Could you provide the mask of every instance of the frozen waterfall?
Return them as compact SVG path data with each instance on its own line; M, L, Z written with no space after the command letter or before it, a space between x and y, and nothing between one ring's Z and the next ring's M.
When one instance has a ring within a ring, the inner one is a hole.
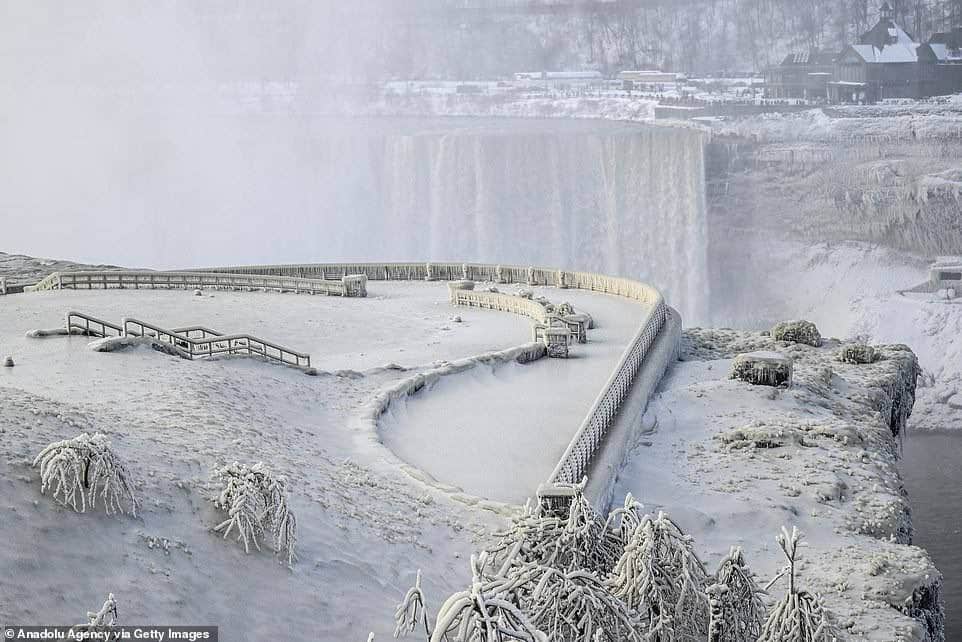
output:
M458 120L451 124L404 135L388 134L352 146L345 159L351 172L362 166L368 175L341 182L366 185L354 191L367 205L342 213L355 229L366 230L367 246L346 229L337 254L381 258L448 261L476 261L547 265L636 277L659 286L688 323L704 322L708 307L707 250L703 134L690 129L611 123L508 121L480 126Z

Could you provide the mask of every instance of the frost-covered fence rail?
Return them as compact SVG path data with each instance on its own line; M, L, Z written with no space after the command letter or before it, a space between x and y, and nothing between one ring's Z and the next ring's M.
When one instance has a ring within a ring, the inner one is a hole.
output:
M183 329L184 333L174 330L166 329L134 318L125 318L122 323L124 336L149 337L172 345L180 349L190 359L197 357L212 357L219 354L243 354L251 356L259 356L275 362L299 368L310 368L311 356L247 334L239 334L227 335L199 326ZM187 335L193 332L202 332L202 338L194 338Z
M539 323L546 323L547 313L544 305L538 302L518 296L490 292L459 289L452 289L450 302L455 305L494 310L512 313L528 317Z
M362 275L344 275L336 280L329 280L299 277L267 275L169 271L163 272L115 270L106 271L54 272L32 287L32 291L67 289L226 289L259 290L358 297L366 296L366 278Z
M549 479L549 484L573 484L579 482L587 473L591 462L605 437L651 347L666 321L667 307L664 301L659 300L635 336L585 418Z
M69 311L66 316L66 330L68 335L76 330L86 335L98 337L123 336L124 332L122 327L86 314L74 311Z
M239 266L199 269L191 271L239 274L259 274L330 279L352 274L362 274L371 280L464 280L549 286L587 290L629 298L647 306L636 333L611 376L604 386L549 479L548 485L577 482L592 469L591 465L606 445L606 438L639 373L644 367L646 356L665 326L669 311L661 293L653 287L635 280L587 272L579 272L532 266L429 262L425 263L358 263ZM529 315L538 313L533 309L519 308L526 299L495 293L453 289L451 295L461 297L464 302L479 307L494 305L503 310ZM660 379L663 370L652 375Z

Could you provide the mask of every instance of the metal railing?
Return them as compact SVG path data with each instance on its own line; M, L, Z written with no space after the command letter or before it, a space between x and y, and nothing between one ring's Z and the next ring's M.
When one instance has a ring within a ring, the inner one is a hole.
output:
M429 262L425 263L360 263L236 266L195 270L236 274L267 274L305 277L319 275L329 278L333 275L362 274L371 280L465 280L550 286L587 290L625 297L651 307L642 319L638 330L574 436L549 479L548 484L579 482L589 469L629 391L650 349L666 322L667 306L661 293L653 287L631 279L586 272L571 271L532 266ZM491 305L502 306L497 308L530 316L537 313L534 308L521 310L519 301L528 301L517 297L465 290L455 290L459 301L480 307Z
M263 290L286 292L361 297L366 296L366 279L361 275L346 275L336 280L330 280L278 275L237 274L204 272L199 273L174 271L167 272L113 270L99 271L54 272L30 288L33 291L73 289L218 289Z
M188 358L203 357L212 357L220 354L258 356L283 364L301 368L310 368L310 355L293 350L248 334L237 334L227 335L199 326L187 328L185 333L167 329L133 318L124 318L122 324L124 336L136 336L152 338L172 345L182 350ZM202 338L194 338L187 335L192 332L202 332Z
M536 301L518 296L490 292L459 289L451 290L451 303L456 305L508 312L528 317L539 323L545 323L547 319L547 313L544 305Z
M633 382L648 352L666 321L667 305L661 300L649 314L601 391L549 479L549 484L571 484L580 482L587 472L595 454L631 388Z
M69 311L66 316L66 329L68 334L72 334L74 330L78 330L88 336L100 337L117 336L123 336L124 332L122 327L83 313L74 311Z
M578 482L588 471L652 346L665 324L668 308L658 289L632 279L533 266L455 263L356 263L265 265L194 269L183 272L91 272L90 287L147 287L169 278L169 286L189 288L208 283L213 287L265 288L298 291L291 282L335 284L347 291L345 277L356 277L357 287L366 287L366 280L465 280L550 286L587 290L625 297L650 306L640 323L640 327L578 429L548 481L553 484ZM128 318L125 323L141 324L143 331L159 332L172 342L183 341L191 357L228 353L258 354L291 365L310 364L309 356L245 335L219 335L199 326L166 331ZM543 321L544 308L534 301L497 293L459 290L457 295L465 304L516 312ZM86 286L85 272L52 274L33 289ZM148 275L132 281L118 274Z

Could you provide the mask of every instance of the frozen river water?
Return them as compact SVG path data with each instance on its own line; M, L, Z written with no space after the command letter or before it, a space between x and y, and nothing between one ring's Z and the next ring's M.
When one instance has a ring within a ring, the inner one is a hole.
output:
M907 436L903 445L902 475L910 495L915 531L914 543L926 549L944 576L944 594L946 609L946 640L962 640L962 551L959 544L962 539L962 452L962 433L951 432L939 433L916 433Z

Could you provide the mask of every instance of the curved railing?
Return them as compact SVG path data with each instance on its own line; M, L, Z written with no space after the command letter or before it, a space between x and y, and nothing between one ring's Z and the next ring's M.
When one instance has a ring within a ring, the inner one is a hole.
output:
M341 285L343 295L366 296L366 280L487 281L498 283L517 283L578 289L621 296L649 306L632 340L548 480L548 484L567 484L579 482L587 473L651 348L666 322L668 308L661 293L652 286L630 279L599 274L531 266L430 262L426 263L352 263L237 266L168 272L129 272L123 271L54 273L36 285L33 290L61 288L67 283L88 284L92 287L146 287L166 282L174 287L196 287L195 283L208 284L212 287L233 287L278 289L284 291L308 291L308 284L321 284L318 288ZM459 296L466 297L479 307L492 306L538 319L544 312L544 307L524 298L490 292L457 291ZM201 339L186 339L191 348L206 349L203 353L208 355L214 348L211 343L229 338L204 333L205 328L189 328L201 332ZM297 357L296 365L309 356L286 351ZM187 337L177 332L177 340L182 341ZM240 347L232 344L228 350Z
M356 263L237 266L201 269L191 271L240 274L262 274L330 279L352 274L363 274L370 280L465 280L550 286L578 289L615 295L631 299L650 306L632 340L624 352L617 366L593 404L549 479L548 484L579 482L588 472L591 463L632 386L649 350L665 324L668 308L661 293L654 287L632 279L585 272L563 270L532 266L431 262L427 263ZM524 298L458 289L458 296L475 297L479 304L487 302L505 306L503 309L531 316L538 312L524 307Z

